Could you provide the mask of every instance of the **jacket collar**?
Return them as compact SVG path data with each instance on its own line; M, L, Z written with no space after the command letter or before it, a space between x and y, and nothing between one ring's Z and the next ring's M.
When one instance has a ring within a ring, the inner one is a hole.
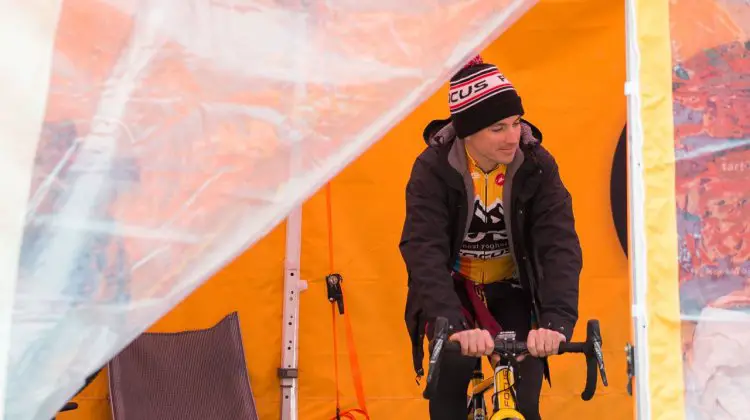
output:
M428 146L440 148L452 170L443 173L443 177L450 186L458 190L463 189L470 190L473 186L469 172L465 148L465 140L457 136L451 120L433 120L424 130L423 137ZM526 161L534 165L534 159L527 159L526 154L531 152L533 148L541 143L541 131L531 123L522 119L522 130L519 148L508 168L506 178L509 183L522 167L526 169L529 165L522 165Z
M428 146L437 147L454 143L458 137L450 119L445 119L441 120L433 120L426 126L423 132L423 139ZM522 126L521 141L520 146L521 148L534 146L542 143L543 138L542 133L539 129L527 120L521 118Z

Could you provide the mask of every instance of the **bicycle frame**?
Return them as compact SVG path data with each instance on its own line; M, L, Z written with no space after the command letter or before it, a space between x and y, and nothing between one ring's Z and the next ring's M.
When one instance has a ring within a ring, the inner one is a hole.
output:
M468 399L468 420L485 420L487 415L484 395L484 391L489 388L490 381L484 381L484 376L481 367L481 362L474 371L470 384L471 384L472 394ZM485 387L481 390L479 389Z
M493 411L488 420L525 420L524 416L517 410L517 398L515 388L515 375L513 364L506 358L502 358L500 362L495 366L493 376L485 380L480 366L474 372L471 383L471 396L469 397L468 420L483 420L487 419L487 412L484 395L489 389L493 389L492 399Z

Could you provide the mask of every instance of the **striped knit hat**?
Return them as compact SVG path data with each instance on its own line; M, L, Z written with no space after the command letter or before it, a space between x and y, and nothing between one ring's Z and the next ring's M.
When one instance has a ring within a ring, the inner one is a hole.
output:
M464 138L492 125L498 121L514 115L523 115L524 111L521 100L511 82L504 77L494 65L484 63L481 57L477 56L452 77L450 84L449 101L451 116L457 136Z

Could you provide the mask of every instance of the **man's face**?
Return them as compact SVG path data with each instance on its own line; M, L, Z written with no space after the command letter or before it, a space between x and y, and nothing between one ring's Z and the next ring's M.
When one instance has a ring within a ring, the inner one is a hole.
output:
M472 156L480 163L483 161L488 164L508 164L512 162L519 144L521 135L521 117L517 115L503 119L484 129L466 138L466 143Z

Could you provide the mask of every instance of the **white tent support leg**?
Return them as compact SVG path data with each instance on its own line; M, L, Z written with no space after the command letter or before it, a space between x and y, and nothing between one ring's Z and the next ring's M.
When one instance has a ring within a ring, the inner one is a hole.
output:
M286 224L286 252L283 303L282 332L282 364L278 371L281 390L281 420L298 420L298 398L299 304L300 295L307 287L306 281L300 279L300 270L302 227L302 209L300 205L289 214ZM296 58L295 69L297 73L294 94L290 105L291 113L290 118L297 132L289 138L294 141L290 156L290 179L294 179L295 173L301 166L303 160L302 135L308 122L307 117L304 113L306 108L300 105L304 104L307 97L308 65L312 61L309 55L311 50L306 47L309 13L306 11L296 14L296 23L294 27L298 33L295 37L296 44L294 48Z
M279 372L281 391L281 420L297 420L298 416L297 398L298 394L298 362L299 302L300 293L306 289L307 283L300 278L301 230L301 208L297 208L288 216L286 228L286 257L285 266L282 337L282 364Z
M632 306L631 313L634 321L635 355L636 419L641 420L650 419L651 409L649 375L647 300L648 273L646 265L647 259L647 248L645 226L645 188L643 172L643 155L642 151L644 142L641 114L639 73L640 69L636 9L636 0L626 0L626 39L627 53L626 58L627 78L625 89L628 101L627 111L629 170L629 202L630 242L629 257L631 268L632 294Z

